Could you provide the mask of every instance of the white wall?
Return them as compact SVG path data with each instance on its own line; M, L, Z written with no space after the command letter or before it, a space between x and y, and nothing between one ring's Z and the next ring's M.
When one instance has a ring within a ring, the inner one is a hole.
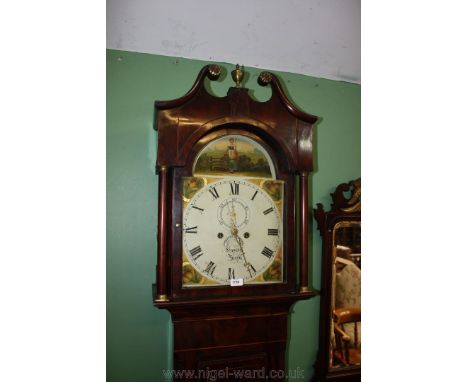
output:
M248 66L258 67L351 82L360 82L360 0L237 0L231 1L219 0L107 0L107 47L113 49L242 64Z

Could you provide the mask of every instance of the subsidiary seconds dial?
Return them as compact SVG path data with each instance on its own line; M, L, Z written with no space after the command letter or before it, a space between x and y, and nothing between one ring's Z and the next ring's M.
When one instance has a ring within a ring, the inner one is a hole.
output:
M282 215L272 198L261 188L255 184L245 180L237 179L225 179L208 184L196 193L184 210L183 223L183 246L186 258L202 276L218 284L229 284L229 280L235 278L242 278L246 282L252 281L268 269L278 255L282 244Z

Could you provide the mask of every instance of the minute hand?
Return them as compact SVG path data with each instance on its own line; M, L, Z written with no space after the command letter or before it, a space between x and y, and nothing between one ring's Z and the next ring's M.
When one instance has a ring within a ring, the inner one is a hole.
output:
M254 277L256 271L252 264L247 261L243 248L242 244L242 240L235 234L234 236L236 239L238 243L242 256L244 260L244 265L249 273L251 277ZM252 275L252 271L254 272Z
M231 217L231 234L233 235L237 242L239 246L244 262L244 264L252 277L251 269L255 271L255 270L251 264L247 261L244 250L243 249L242 241L238 235L238 231L237 226L235 209L234 204L232 201L230 213Z
M250 265L249 264L246 259L246 257L243 249L242 242L242 241L237 234L237 231L234 235L235 238L240 248L241 253L244 260L244 264L246 265Z

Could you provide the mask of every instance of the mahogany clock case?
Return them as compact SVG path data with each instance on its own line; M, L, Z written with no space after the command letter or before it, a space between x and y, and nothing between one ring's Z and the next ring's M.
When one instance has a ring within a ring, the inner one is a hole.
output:
M204 85L205 79L216 80L220 75L220 69L216 64L202 68L193 86L185 96L171 101L157 101L155 127L158 131L158 147L157 170L159 175L158 214L157 282L153 287L153 303L157 308L169 310L174 324L174 368L189 370L221 369L240 370L284 370L286 349L288 338L288 320L291 307L294 302L316 296L317 292L309 288L308 271L308 245L309 227L308 204L308 176L312 169L312 127L318 118L298 110L287 98L277 78L269 72L261 72L258 83L262 86L271 85L272 95L267 102L257 102L250 97L248 90L240 86L242 74L239 68L232 72L237 86L230 88L226 97L216 97L208 93ZM183 179L193 176L192 169L198 154L211 142L228 135L236 135L250 139L262 147L272 160L277 179L283 182L283 277L281 282L232 287L224 285L183 288L182 269L183 252L182 231L183 205L182 201ZM300 253L296 257L297 246Z
M155 128L158 132L158 148L157 169L160 178L159 191L158 257L157 280L154 291L155 305L162 308L176 302L248 297L262 297L274 295L310 297L315 294L308 286L308 188L307 176L313 170L312 155L312 127L318 118L298 110L287 98L277 78L269 72L261 72L258 81L261 86L271 85L273 95L267 102L254 101L248 93L248 89L242 88L237 80L236 87L231 87L225 97L217 97L208 93L204 84L205 79L215 80L219 78L220 69L216 64L202 68L193 86L185 96L171 101L156 101ZM245 285L241 287L219 286L196 288L182 288L182 219L183 215L182 196L182 178L191 176L195 158L206 145L223 136L234 134L250 138L262 147L269 155L272 160L278 180L284 181L283 230L283 282L260 285ZM296 280L296 246L298 242L300 253L299 286ZM299 190L295 187L298 176L300 185ZM299 227L299 242L295 239ZM298 190L299 200L295 199Z

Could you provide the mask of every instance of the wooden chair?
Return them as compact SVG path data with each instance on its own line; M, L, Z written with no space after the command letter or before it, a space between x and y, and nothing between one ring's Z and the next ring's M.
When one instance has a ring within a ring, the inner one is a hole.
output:
M361 308L350 308L341 308L335 309L333 313L334 329L336 344L335 354L334 355L338 362L344 365L356 365L361 363L360 338L360 333L358 333L358 325L361 321ZM354 332L353 338L345 331L345 324L352 324Z

